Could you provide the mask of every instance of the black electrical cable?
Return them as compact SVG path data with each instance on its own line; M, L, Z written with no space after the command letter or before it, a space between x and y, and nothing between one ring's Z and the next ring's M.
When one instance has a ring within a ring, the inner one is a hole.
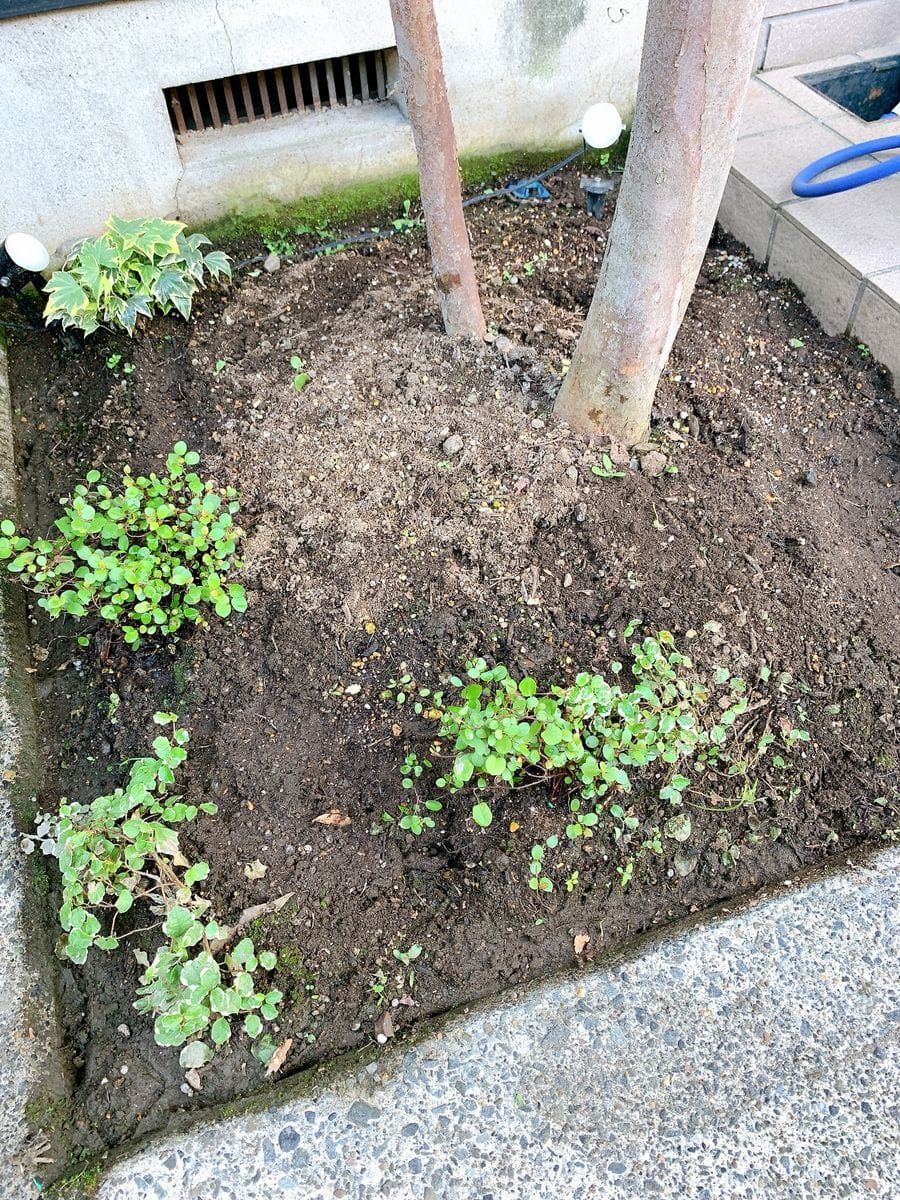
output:
M409 231L409 227L374 229L304 248L301 252L279 256L291 261L300 258L312 257L330 250L339 250L351 245L389 238ZM584 154L588 148L584 143L580 148L574 151L536 176L515 181L496 189L490 189L462 201L464 208L491 199L506 195L511 196L519 189L531 184L540 183L545 179L558 172ZM236 272L255 264L265 262L269 254L254 256L234 264L233 271Z

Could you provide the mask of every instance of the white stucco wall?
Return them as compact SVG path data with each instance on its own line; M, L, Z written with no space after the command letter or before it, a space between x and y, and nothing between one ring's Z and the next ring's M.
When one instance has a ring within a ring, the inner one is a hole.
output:
M174 139L162 92L164 87L394 45L388 0L126 0L0 22L0 154L7 170L0 192L0 235L17 228L36 234L51 247L99 229L108 213L173 215L194 222L269 200L285 200L331 186L394 173L415 166L407 121L393 104L295 117ZM633 106L647 0L627 0L624 7L599 0L435 0L458 143L462 153L563 146L576 141L580 115L589 102L609 98L628 114Z

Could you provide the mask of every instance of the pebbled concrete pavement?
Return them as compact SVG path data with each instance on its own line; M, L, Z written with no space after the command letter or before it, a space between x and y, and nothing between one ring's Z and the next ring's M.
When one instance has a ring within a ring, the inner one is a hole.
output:
M681 1200L857 1200L900 1196L900 990L899 849L893 848L860 865L796 888L788 885L730 915L670 934L587 975L557 980L456 1016L437 1034L410 1049L395 1048L373 1064L318 1085L290 1085L268 1110L212 1122L185 1135L159 1139L110 1168L97 1193L98 1200L259 1200L282 1196L316 1200L598 1200L609 1197L677 1197Z

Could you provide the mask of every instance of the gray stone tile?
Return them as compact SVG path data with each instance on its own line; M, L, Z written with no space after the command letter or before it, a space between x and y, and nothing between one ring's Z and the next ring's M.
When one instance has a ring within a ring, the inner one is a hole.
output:
M900 268L887 271L875 273L869 279L869 284L900 309Z
M855 0L851 3L806 11L771 19L764 61L765 69L812 62L834 55L860 51L869 46L881 44L895 36L900 28L900 10L895 0Z
M819 119L829 128L840 134L853 144L889 136L890 131L886 128L887 122L868 122L836 104L831 112L823 116ZM900 133L900 118L897 122L897 132Z
M757 77L750 81L738 134L739 138L756 135L765 132L773 132L805 124L809 119L808 113L781 93L769 87Z
M802 123L780 134L761 133L741 138L737 144L733 168L739 177L769 198L777 205L792 198L791 185L796 174L811 161L848 145L848 140L809 117Z
M787 210L792 220L846 261L851 269L862 276L900 266L900 173L851 191L825 197L793 201ZM875 159L863 158L845 166L851 170L874 163Z
M809 307L819 319L825 331L831 335L842 334L847 330L861 282L861 278L790 219L787 209L779 215L773 240L769 263L769 272L776 277L791 279L802 292Z
M886 274L874 276L867 284L853 321L851 335L854 339L867 345L875 357L891 371L895 390L900 396L900 269Z
M888 57L900 53L900 28L897 33L894 39L885 43L875 46L867 46L858 52L858 56L862 59L866 61L883 57Z
M763 18L783 15L818 8L822 8L845 2L845 0L766 0L763 11Z
M732 173L726 186L718 216L719 223L730 234L749 248L757 260L762 263L766 262L771 234L775 218L775 209L759 192L749 186Z
M858 64L859 58L856 54L846 53L822 61L811 62L801 68L795 66L779 69L767 69L760 78L761 82L779 92L813 116L824 119L841 109L834 102L802 81L800 76L850 64Z
M686 1197L695 1200L854 1200L900 1195L896 1081L900 1069L897 894L900 883L900 851L893 848L861 867L796 888L785 887L721 920L673 932L586 974L564 977L456 1015L431 1039L384 1053L377 1078L365 1071L288 1082L268 1110L158 1137L110 1167L96 1200L232 1200L265 1200L286 1193L308 1200L375 1200L537 1200L541 1197L608 1200Z

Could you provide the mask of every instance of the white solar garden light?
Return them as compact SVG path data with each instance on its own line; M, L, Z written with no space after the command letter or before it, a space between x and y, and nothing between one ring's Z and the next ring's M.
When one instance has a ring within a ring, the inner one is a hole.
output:
M623 132L624 126L620 115L614 104L607 102L601 102L590 106L586 111L582 120L581 131L585 145L595 149L605 149L614 145ZM595 217L601 216L607 196L614 188L613 180L597 176L582 176L580 186L586 194L588 212Z
M610 147L617 141L624 129L624 125L617 109L612 103L602 102L591 105L586 111L582 119L581 131L584 140L591 148L602 149Z
M37 238L25 233L11 233L6 238L0 250L0 291L12 293L20 290L31 282L38 286L43 282L34 277L49 266L49 254L46 248Z

